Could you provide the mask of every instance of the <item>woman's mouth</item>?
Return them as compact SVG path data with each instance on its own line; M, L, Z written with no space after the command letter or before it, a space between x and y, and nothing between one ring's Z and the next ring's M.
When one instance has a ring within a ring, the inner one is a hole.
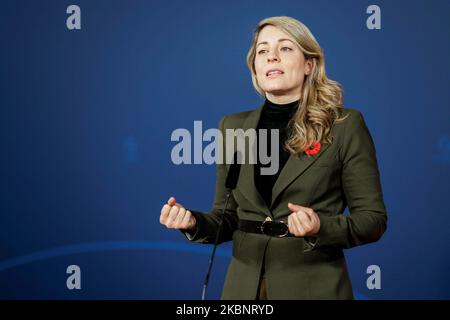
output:
M269 78L273 78L283 75L284 73L283 71L276 69L272 70L269 70L266 74L267 77Z

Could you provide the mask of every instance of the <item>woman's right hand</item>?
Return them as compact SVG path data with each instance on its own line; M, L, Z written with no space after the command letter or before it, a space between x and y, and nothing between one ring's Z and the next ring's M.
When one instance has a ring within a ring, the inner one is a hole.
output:
M182 205L177 203L174 197L170 197L167 203L162 208L160 218L160 223L164 225L170 229L178 229L193 232L196 226L196 220L190 211L185 209Z

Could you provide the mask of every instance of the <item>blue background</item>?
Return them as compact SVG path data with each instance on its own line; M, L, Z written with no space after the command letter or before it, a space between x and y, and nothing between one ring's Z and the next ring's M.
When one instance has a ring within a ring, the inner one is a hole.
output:
M245 60L254 28L262 18L278 15L287 15L299 19L308 26L324 49L328 75L342 84L345 90L345 106L362 111L376 145L384 195L389 217L388 230L379 242L346 251L355 295L361 299L450 299L450 218L449 201L450 155L450 61L450 1L260 1L2 1L0 13L1 55L0 276L0 298L124 299L199 299L212 246L189 243L179 232L168 230L158 223L161 207L171 195L187 207L209 212L214 195L215 165L173 165L169 154L175 143L170 141L171 132L178 127L193 130L193 120L203 120L203 129L216 127L222 115L256 108L263 102L253 88ZM231 251L229 243L219 246L207 298L219 299ZM66 267L72 263L81 267L81 290L67 290L66 285ZM366 268L373 263L381 267L381 290L368 290ZM66 9L72 3L81 7L81 30L68 30ZM368 30L366 7L376 3L381 9L381 30Z

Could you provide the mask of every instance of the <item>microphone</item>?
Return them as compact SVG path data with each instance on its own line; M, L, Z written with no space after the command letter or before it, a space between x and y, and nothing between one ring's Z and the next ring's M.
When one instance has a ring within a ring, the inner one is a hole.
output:
M228 190L230 192L235 189L236 186L239 178L240 170L241 166L238 162L238 152L235 152L233 162L230 166L230 168L226 178L225 186Z
M226 177L225 186L227 189L226 201L224 207L220 216L220 220L218 228L212 253L209 262L208 269L203 287L202 294L202 300L205 300L207 288L211 271L219 238L220 231L222 227L223 219L228 203L228 201L231 195L232 190L234 190L237 184L239 178L240 170L241 165L238 162L238 151L234 153L233 163L231 165Z

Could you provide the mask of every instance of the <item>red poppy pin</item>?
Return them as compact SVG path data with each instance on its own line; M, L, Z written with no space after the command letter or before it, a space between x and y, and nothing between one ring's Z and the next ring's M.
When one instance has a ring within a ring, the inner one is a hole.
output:
M316 144L315 145L310 147L311 148L305 148L304 150L307 155L314 155L320 152L321 146L320 142Z

